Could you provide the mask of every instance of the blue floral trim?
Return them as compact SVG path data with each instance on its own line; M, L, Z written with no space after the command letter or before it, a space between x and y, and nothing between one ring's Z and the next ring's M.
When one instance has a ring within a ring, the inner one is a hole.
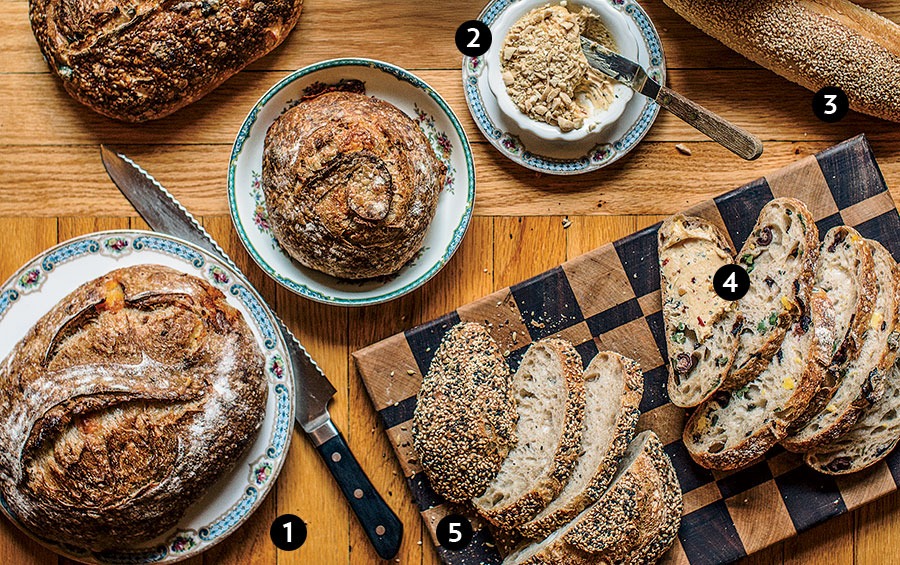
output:
M259 495L259 491L254 487L250 486L246 490L244 495L229 511L208 527L200 529L198 533L200 538L207 541L215 539L227 532L243 519L253 506Z
M46 271L52 271L55 265L65 262L76 257L97 252L100 248L100 243L92 239L88 239L58 248L56 250L45 256L41 264L42 268Z
M292 398L288 389L284 384L280 383L275 386L275 391L277 395L276 414L277 413L276 423L273 433L270 447L266 450L266 455L271 458L276 458L282 453L293 425L293 423L290 419L291 407Z
M18 299L20 295L19 292L14 289L5 289L0 296L0 319L4 316L9 307Z
M247 307L259 327L265 339L265 345L269 350L274 349L277 343L277 336L275 328L269 321L268 312L250 291L243 284L234 284L230 290L231 294L240 298Z
M152 249L176 256L188 261L197 268L202 268L205 263L205 258L201 253L171 240L152 236L141 236L135 238L132 243L133 248L137 250L145 248Z

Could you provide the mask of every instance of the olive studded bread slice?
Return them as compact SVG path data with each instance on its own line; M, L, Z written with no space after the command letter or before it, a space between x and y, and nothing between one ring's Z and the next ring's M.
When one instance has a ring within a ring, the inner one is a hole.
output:
M849 430L860 418L865 410L877 402L883 396L885 375L897 358L898 334L900 319L900 271L890 253L877 242L869 241L873 251L876 285L877 289L874 307L868 327L863 334L858 356L838 368L838 382L830 398L825 399L823 408L781 442L786 449L797 452L809 452L832 442Z
M674 542L680 523L683 506L682 493L672 464L657 436L650 430L638 435L629 446L610 487L598 501L544 540L525 547L507 557L503 565L586 565L599 563L620 564L654 563Z
M746 295L738 301L738 309L744 317L738 340L738 348L733 366L724 387L738 388L759 374L778 350L788 328L795 323L806 306L813 284L819 246L818 232L812 216L803 203L793 198L776 198L764 206L755 226L738 255L738 263L747 270L751 284Z
M512 378L511 386L518 414L516 433L518 442L503 462L498 473L484 493L472 500L474 507L488 521L501 528L512 529L531 519L547 506L563 489L571 474L580 454L585 411L585 391L581 358L570 342L552 338L539 341L529 348Z
M837 475L853 473L867 468L877 463L890 454L900 439L900 367L895 363L885 380L885 393L881 400L867 410L857 423L847 432L831 443L817 447L814 451L806 454L805 461L809 466L823 473Z
M658 232L658 245L663 311L669 365L668 394L674 404L681 407L696 406L709 397L722 385L733 363L737 347L736 331L740 328L741 316L735 308L736 304L720 298L713 288L712 279L717 270L723 266L734 263L734 253L724 234L713 224L701 218L678 214L663 222Z
M498 345L481 324L463 323L455 326L446 334L436 353L419 391L412 426L413 446L434 490L450 501L461 502L482 494L500 470L502 462L515 444L515 421L516 407L510 385L510 371Z
M762 372L743 387L730 393L721 391L695 411L685 426L683 440L692 458L699 464L707 468L722 470L741 469L756 460L787 435L789 426L804 410L824 379L830 361L834 339L834 311L824 291L815 291L810 300L808 311L788 331L781 348Z
M639 406L643 391L643 375L637 362L613 352L600 352L591 362L584 373L586 400L585 423L582 435L582 455L577 461L572 475L559 495L532 520L520 526L519 530L523 535L535 539L542 539L573 518L602 495L615 472L619 461L633 437L640 413Z

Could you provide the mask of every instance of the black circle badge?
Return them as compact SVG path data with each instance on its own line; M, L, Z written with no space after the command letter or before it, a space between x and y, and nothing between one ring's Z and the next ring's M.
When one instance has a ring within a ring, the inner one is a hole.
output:
M302 546L306 540L307 536L307 528L305 523L298 516L291 514L284 514L276 518L273 522L270 528L270 537L275 546L286 551L292 551L296 550Z
M816 116L823 121L830 123L838 122L845 117L849 109L849 101L846 95L841 89L836 87L826 86L814 94L813 101L813 110Z
M457 551L466 547L471 541L473 537L473 529L469 520L463 516L455 514L451 514L443 518L438 524L436 531L438 541L442 547L453 551Z
M740 266L735 264L721 266L714 275L713 280L713 287L718 296L725 300L730 301L738 300L745 296L749 289L750 285L750 279L746 270Z
M460 52L469 57L477 57L486 53L490 48L492 41L492 36L490 28L485 24L478 20L471 20L463 23L457 30L455 36L455 43Z

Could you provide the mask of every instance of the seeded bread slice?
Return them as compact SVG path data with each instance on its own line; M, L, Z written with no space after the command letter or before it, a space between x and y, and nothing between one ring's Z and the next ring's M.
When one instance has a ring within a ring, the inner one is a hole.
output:
M895 363L885 380L885 393L881 400L866 411L859 421L845 434L829 444L820 446L814 451L806 454L805 461L811 467L821 472L834 475L840 475L852 473L865 469L884 459L894 448L900 438L900 369Z
M877 242L869 241L872 246L877 290L874 307L868 327L863 334L858 356L838 368L838 382L831 396L824 404L824 408L812 416L806 424L795 431L781 442L787 450L799 452L809 452L834 441L850 429L860 418L865 410L877 402L883 396L885 375L897 358L898 332L900 321L900 281L896 264L889 252Z
M532 345L525 354L518 369L512 379L512 392L515 399L518 415L516 430L518 442L503 462L499 472L483 494L472 500L477 511L488 521L501 528L512 529L531 519L547 506L563 489L572 472L580 453L585 413L585 391L581 358L571 343L558 339L544 339Z
M818 232L812 216L804 204L794 198L777 198L764 206L755 226L738 255L738 263L748 271L750 280L749 292L738 302L738 309L744 316L735 360L724 388L733 389L741 387L759 374L778 350L788 328L796 322L808 303L813 284L819 246Z
M616 470L619 461L633 437L640 413L639 406L643 391L643 375L637 362L613 352L600 352L591 362L584 374L586 397L585 424L582 437L582 447L583 453L576 463L573 473L560 494L532 520L522 525L519 529L522 534L533 539L542 539L572 519L600 497L606 489Z
M500 470L502 462L515 444L515 421L516 407L510 386L510 371L498 345L481 324L465 323L454 326L446 335L437 351L417 397L412 426L413 446L434 490L450 501L461 502L482 494Z
M787 435L789 425L802 413L822 382L831 359L835 323L832 305L824 292L815 290L809 302L809 314L803 314L787 333L781 348L762 372L743 387L731 393L721 391L695 411L685 426L683 440L691 456L698 464L710 469L727 470L743 468L756 460Z
M736 335L741 323L741 316L736 309L736 303L726 301L718 296L713 288L712 279L717 270L723 266L734 263L734 253L723 233L713 224L701 218L678 214L664 222L658 232L658 243L663 311L669 362L668 394L673 404L683 407L696 406L711 396L723 383L733 363L737 347Z
M610 487L596 503L544 540L526 547L508 556L503 565L586 565L600 563L631 564L655 562L672 544L679 528L683 506L681 490L672 464L657 436L651 431L645 431L637 436L628 449Z

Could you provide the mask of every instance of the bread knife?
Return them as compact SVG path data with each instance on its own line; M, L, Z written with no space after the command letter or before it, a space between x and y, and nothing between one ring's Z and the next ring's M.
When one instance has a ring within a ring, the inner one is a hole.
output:
M295 377L295 393L296 397L295 418L312 442L337 482L379 556L384 559L391 559L398 553L402 539L403 525L376 490L331 419L327 406L336 391L325 375L280 318L272 311L287 347ZM153 230L180 238L208 251L225 262L237 273L244 274L188 211L161 185L150 175L125 155L101 144L101 156L105 169L113 182ZM244 284L251 286L244 275Z
M581 41L582 49L588 62L592 68L655 101L662 107L745 160L756 160L763 153L763 144L757 137L692 101L651 79L640 65L594 41L582 36Z

